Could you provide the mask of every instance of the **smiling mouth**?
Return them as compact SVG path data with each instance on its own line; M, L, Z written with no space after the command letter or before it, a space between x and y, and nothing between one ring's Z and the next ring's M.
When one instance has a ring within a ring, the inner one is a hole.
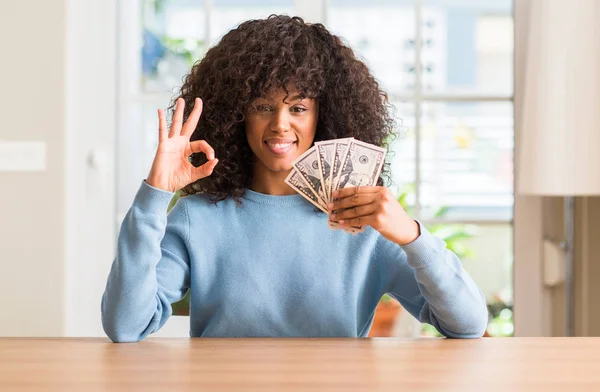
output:
M283 140L277 140L271 139L273 140L267 140L264 142L265 144L271 152L277 155L284 155L292 149L297 143L297 141Z

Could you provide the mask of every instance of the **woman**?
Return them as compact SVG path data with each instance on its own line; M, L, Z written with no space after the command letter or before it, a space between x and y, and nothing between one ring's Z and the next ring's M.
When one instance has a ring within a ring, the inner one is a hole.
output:
M115 342L139 341L162 327L171 314L171 305L191 290L190 336L308 336L367 337L377 303L388 292L419 320L433 325L446 337L482 337L488 320L484 298L455 255L442 242L408 216L379 178L379 186L342 189L333 195L329 217L314 208L284 182L295 159L312 146L315 141L349 137L380 146L392 133L394 124L388 113L387 97L363 63L342 42L319 24L306 24L299 18L272 16L267 19L248 21L231 31L192 68L174 105L173 123L168 129L163 111L159 111L159 146L147 180L143 181L121 228L117 252L102 301L102 319L105 332ZM355 236L328 227L328 218L345 228L366 225L366 231ZM166 209L175 191L182 189L184 195L167 216ZM390 176L385 166L382 177Z

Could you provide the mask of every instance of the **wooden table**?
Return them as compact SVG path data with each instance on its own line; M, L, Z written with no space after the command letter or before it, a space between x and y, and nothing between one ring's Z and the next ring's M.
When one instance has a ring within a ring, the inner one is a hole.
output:
M0 391L112 391L247 390L260 391L269 390L286 391L307 390L348 391L361 390L420 391L600 391L600 338L489 338L476 340L424 339L417 340L377 339L150 339L139 343L114 344L105 339L36 339L0 338Z

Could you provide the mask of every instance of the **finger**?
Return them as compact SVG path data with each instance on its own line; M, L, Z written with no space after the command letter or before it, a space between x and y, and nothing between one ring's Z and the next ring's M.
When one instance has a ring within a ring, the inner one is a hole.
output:
M341 220L337 222L343 227L358 227L366 225L371 225L373 215L368 215L366 216L361 216L353 218Z
M337 190L332 193L332 197L340 199L346 197L351 196L355 194L375 193L380 191L381 187L375 186L362 186L358 187L354 187L344 188Z
M185 102L182 98L178 98L176 102L176 108L173 117L173 121L171 125L170 134L169 132L169 137L174 137L172 136L180 135L182 125L184 108L185 106Z
M168 129L166 120L164 112L162 109L158 109L159 127L159 143L168 138Z
M200 166L196 168L194 168L194 177L197 179L195 180L210 176L218 162L218 159L213 159Z
M202 101L198 98L195 99L193 110L184 125L181 134L184 136L189 136L193 133L197 126L200 117L202 112L203 105Z
M375 203L369 204L351 208L334 213L330 214L330 219L334 221L338 221L356 218L357 217L362 217L370 215L374 213L378 209Z
M368 204L372 203L376 196L375 193L364 194L356 193L354 195L328 203L328 209L332 211Z
M189 142L185 152L187 157L193 153L203 152L206 156L209 161L215 158L215 153L213 148L204 140L193 141Z

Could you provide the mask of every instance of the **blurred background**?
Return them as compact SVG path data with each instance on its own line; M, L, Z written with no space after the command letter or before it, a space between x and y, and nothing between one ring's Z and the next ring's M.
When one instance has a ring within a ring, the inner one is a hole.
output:
M276 14L296 15L323 24L353 47L388 93L400 124L388 158L392 165L393 191L410 214L447 242L485 294L489 312L488 336L549 336L565 334L565 274L548 276L552 266L564 270L560 248L552 259L544 251L545 239L559 240L564 236L562 198L515 195L515 156L519 138L531 3L527 0L143 0L118 1L62 0L50 2L25 2L3 2L0 23L5 50L0 71L4 125L0 131L0 263L1 336L103 336L100 320L100 300L114 255L119 226L151 164L156 148L156 108L167 108L189 68L228 31L244 20ZM577 244L585 250L576 254L575 330L579 334L600 334L600 320L595 320L590 305L600 295L589 282L600 273L591 261L593 221L588 219L600 206L594 198L584 198L576 203ZM371 336L436 336L434 328L420 324L388 297L382 299ZM188 336L189 318L184 315L172 317L158 336ZM186 303L175 305L178 314L186 314Z

